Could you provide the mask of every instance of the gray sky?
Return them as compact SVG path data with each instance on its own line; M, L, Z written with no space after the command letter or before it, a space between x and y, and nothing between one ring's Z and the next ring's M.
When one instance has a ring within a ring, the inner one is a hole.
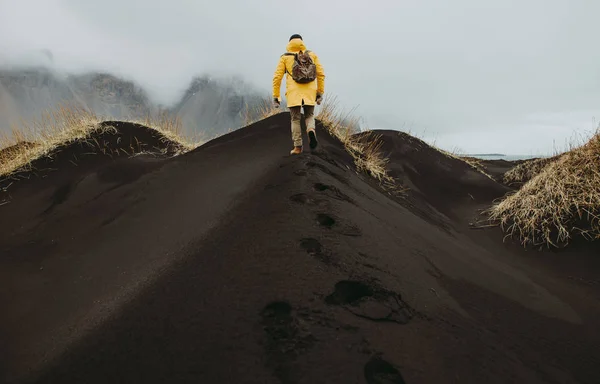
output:
M275 65L291 34L302 33L306 44L320 56L326 72L326 93L336 96L343 107L363 117L369 128L403 129L447 149L468 152L500 152L512 154L546 154L556 147L561 150L572 135L589 135L596 127L593 118L600 118L600 22L600 0L373 0L373 5L345 0L306 0L300 3L288 1L201 0L0 0L0 61L31 57L34 50L49 49L58 68L73 71L95 69L111 71L138 81L161 103L173 102L196 73L240 74L250 82L269 91ZM294 4L305 4L297 11Z

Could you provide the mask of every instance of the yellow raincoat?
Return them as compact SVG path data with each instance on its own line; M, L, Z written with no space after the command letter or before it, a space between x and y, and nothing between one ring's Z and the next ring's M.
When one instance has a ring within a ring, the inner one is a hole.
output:
M273 79L273 97L281 101L280 94L281 83L285 73L286 76L286 91L287 107L306 105L315 106L317 93L323 95L325 84L325 75L321 64L317 55L312 51L309 53L316 66L317 74L317 79L309 83L301 84L294 81L289 73L291 73L294 60L294 56L290 56L282 55L276 68ZM304 43L301 39L297 38L292 40L286 45L287 52L296 53L300 51L306 51L307 49Z

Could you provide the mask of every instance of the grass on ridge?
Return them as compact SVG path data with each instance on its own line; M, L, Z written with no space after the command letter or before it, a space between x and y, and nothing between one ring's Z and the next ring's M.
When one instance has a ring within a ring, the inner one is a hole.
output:
M589 240L600 239L600 130L588 142L559 156L544 167L518 190L490 208L487 212L491 220L499 223L508 236L518 238L522 245L564 247L578 234Z
M350 113L344 114L340 111L336 98L330 99L326 97L323 102L321 110L315 117L319 120L332 136L340 140L346 150L353 158L357 169L365 172L374 178L383 186L395 189L396 185L396 181L388 174L386 167L389 159L384 156L380 150L383 143L380 139L381 136L372 131L368 131L364 132L360 135L355 135L361 132L358 118L350 116Z
M102 119L94 113L80 106L68 105L62 105L55 109L44 112L41 117L28 122L23 121L19 127L13 127L10 135L5 134L0 136L0 177L6 177L16 172L30 170L32 162L42 157L47 156L60 147L73 142L86 142L92 147L96 144L96 150L100 151L104 150L91 138L95 134L101 134L107 132L117 132L116 128L102 123L111 119ZM185 152L198 146L189 138L184 137L179 119L164 114L157 117L148 117L143 120L133 120L128 122L141 124L156 131L167 140L177 144Z
M560 155L556 155L548 158L538 158L524 161L505 173L503 177L503 182L507 185L516 185L524 183L530 180L542 171L550 163L559 159Z

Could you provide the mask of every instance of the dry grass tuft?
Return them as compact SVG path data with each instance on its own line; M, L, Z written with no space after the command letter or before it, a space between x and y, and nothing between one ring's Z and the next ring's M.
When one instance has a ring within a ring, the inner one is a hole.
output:
M518 238L522 245L563 247L576 235L580 235L587 239L600 239L600 132L597 132L587 143L566 153L549 163L518 190L490 208L487 213L492 221L498 222L507 233L507 236Z
M55 109L44 112L40 118L29 121L23 121L19 127L13 127L9 135L5 134L0 137L0 177L7 177L17 172L32 170L32 162L43 157L50 155L59 148L74 142L85 142L92 147L97 144L99 152L105 150L93 139L93 135L109 132L117 133L117 129L108 124L101 124L104 120L92 112L79 106L64 104ZM149 117L142 121L132 121L146 126L160 133L165 139L177 144L182 153L198 146L183 135L180 121L164 114L156 118Z
M57 109L44 112L39 119L28 122L22 122L22 127L12 128L12 136L4 135L0 139L0 176L7 176L18 170L27 170L33 161L46 155L59 146L74 141L84 139L94 132L104 129L100 126L100 122L96 115L82 108L62 106Z
M508 171L504 174L503 179L504 184L508 185L523 184L530 180L541 172L549 164L559 159L560 155L556 155L548 158L538 158L524 161Z
M359 119L351 116L350 113L344 114L338 109L337 98L330 99L325 97L321 110L316 117L323 125L333 137L339 139L346 149L352 156L356 166L359 171L363 171L375 178L382 186L395 189L396 183L394 179L388 175L386 167L389 160L382 153L380 149L383 143L380 139L381 135L376 135L373 131L363 132L360 136L356 133L361 133Z
M155 117L149 116L141 120L130 120L130 122L137 123L154 130L161 134L166 140L176 143L182 147L182 153L195 149L203 143L198 137L190 136L184 132L183 125L179 116L174 116L164 112Z

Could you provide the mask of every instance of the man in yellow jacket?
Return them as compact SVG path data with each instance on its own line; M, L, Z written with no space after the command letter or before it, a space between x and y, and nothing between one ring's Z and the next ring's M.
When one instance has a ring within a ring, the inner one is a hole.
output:
M303 107L310 149L314 149L317 145L314 114L315 103L321 105L325 83L325 73L318 57L314 52L308 51L300 35L294 34L290 38L286 48L287 52L280 57L273 79L273 100L277 108L280 104L280 90L283 77L286 73L286 97L291 116L291 130L294 147L290 154L300 154L303 150L303 144L301 128L301 109Z

